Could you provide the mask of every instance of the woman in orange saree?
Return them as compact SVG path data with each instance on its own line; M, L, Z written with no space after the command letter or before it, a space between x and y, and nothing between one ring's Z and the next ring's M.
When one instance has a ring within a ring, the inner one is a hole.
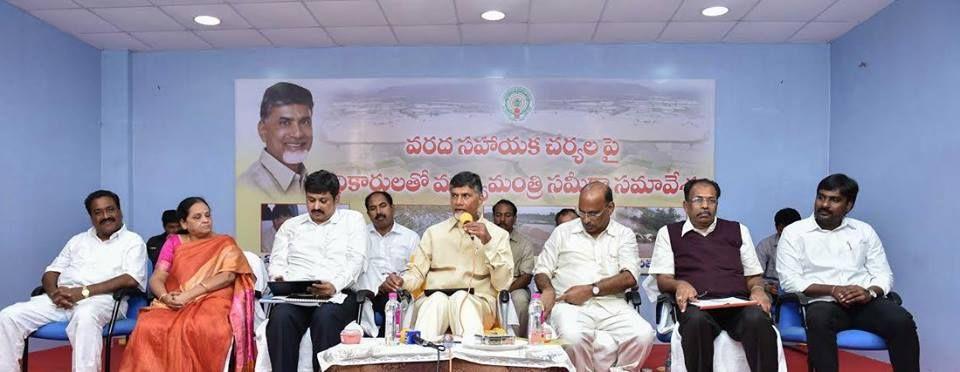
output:
M213 234L209 207L203 198L191 197L181 202L177 210L178 217L187 234L169 237L163 248L154 274L150 279L150 287L157 299L148 307L141 310L121 364L120 372L153 371L223 371L232 347L234 371L253 371L255 358L253 335L253 277L245 256L230 236Z

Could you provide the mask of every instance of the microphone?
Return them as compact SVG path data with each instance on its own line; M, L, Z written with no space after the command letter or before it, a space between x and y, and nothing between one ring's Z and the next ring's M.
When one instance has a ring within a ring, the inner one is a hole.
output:
M433 348L439 351L445 351L447 347L443 345L439 345L429 341L425 340L421 337L417 335L413 337L416 344L424 347Z
M473 217L470 213L464 212L458 216L459 223L462 229L467 223L470 223L474 221ZM476 240L476 237L474 235L470 234L471 240Z
M458 218L459 221L461 226L462 227L466 224L474 221L473 217L470 213L462 212Z

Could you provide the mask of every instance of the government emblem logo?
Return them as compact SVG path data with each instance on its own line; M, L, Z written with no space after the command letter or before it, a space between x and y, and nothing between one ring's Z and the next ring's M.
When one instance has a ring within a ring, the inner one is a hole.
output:
M534 98L531 91L525 87L512 87L505 92L503 96L503 110L508 120L515 122L523 122L528 114L533 111L534 105Z

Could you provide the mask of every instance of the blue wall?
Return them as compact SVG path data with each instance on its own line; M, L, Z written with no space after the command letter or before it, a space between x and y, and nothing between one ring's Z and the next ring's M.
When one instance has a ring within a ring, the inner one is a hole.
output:
M85 195L100 187L100 52L0 0L0 126L0 169L4 170L0 182L0 283L0 306L27 299L30 291L39 284L43 269L49 264L71 236L90 227L90 222L83 206Z
M716 173L723 188L720 216L741 220L753 229L756 241L773 232L773 212L785 206L802 208L810 203L810 189L828 170L829 96L829 46L823 45L674 45L437 47L423 48L386 48L284 49L132 53L132 121L133 155L132 196L135 208L130 224L145 236L159 231L161 210L174 207L185 195L204 195L212 205L217 231L234 233L234 79L244 78L473 77L583 77L653 79L715 79L717 87ZM649 303L645 311L648 319L653 319Z
M960 45L957 41L960 25L955 19L960 13L960 2L953 0L927 0L923 1L897 1L870 20L835 42L831 48L831 98L830 171L848 173L860 182L861 192L852 215L873 224L883 241L895 275L894 289L903 294L904 304L915 316L920 331L922 368L931 371L949 371L958 369L956 311L960 305L958 280L954 273L960 260L960 251L953 236L958 210L955 188L960 182L956 163L960 158L957 145L960 140L960 94L956 91L960 83ZM867 67L857 67L864 61Z

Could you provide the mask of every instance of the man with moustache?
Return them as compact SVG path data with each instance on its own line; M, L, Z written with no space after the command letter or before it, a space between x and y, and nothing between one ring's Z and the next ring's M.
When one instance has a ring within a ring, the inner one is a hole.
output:
M529 287L533 277L533 271L536 259L533 245L514 228L517 218L517 208L510 200L502 199L493 205L493 220L495 224L509 233L509 241L514 262L513 279L508 289L519 319L519 328L517 335L521 337L527 337L528 319L528 308L531 295Z
M41 326L51 322L69 321L66 331L73 349L72 360L73 371L98 372L101 358L103 326L109 322L114 302L112 292L124 288L138 288L145 291L147 257L144 242L139 235L126 229L123 220L118 196L111 191L99 190L88 195L84 202L93 227L72 237L54 260L46 269L41 280L45 294L32 297L29 301L15 304L0 311L0 371L19 371L18 360L22 354L25 338ZM120 308L120 315L127 313L125 299Z
M813 215L788 226L783 230L778 246L777 265L781 285L785 292L803 294L809 365L818 372L838 371L838 349L836 336L838 332L853 328L865 330L881 336L887 344L890 361L894 371L919 371L919 342L913 316L900 305L884 296L892 290L893 276L886 258L883 246L877 234L869 224L846 216L854 206L859 189L857 182L844 174L832 174L818 183Z
M611 219L615 209L612 190L607 184L592 181L581 189L578 204L580 219L561 224L551 234L537 260L535 278L544 306L544 318L556 329L565 349L578 371L639 370L652 348L655 334L653 329L624 298L625 291L636 286L640 268L637 242L634 231ZM598 341L603 333L614 340L613 347Z
M257 127L259 135L265 146L258 159L239 177L238 182L246 187L259 190L274 200L284 196L294 196L303 194L303 180L307 172L304 162L312 146L312 112L314 104L312 95L310 91L298 85L286 82L281 82L268 87L264 93L260 108L260 120Z
M394 206L392 197L389 193L382 191L376 191L365 197L365 205L367 214L371 221L367 226L369 240L367 270L373 270L380 282L377 293L372 302L374 312L383 316L389 293L402 289L398 274L403 272L412 253L420 240L419 234L394 221ZM383 337L383 327L379 328L379 337Z
M777 337L770 315L770 299L764 291L763 273L748 229L740 223L717 218L716 214L720 193L720 186L710 179L691 179L685 183L683 206L687 215L686 221L666 225L659 230L655 243L649 273L655 276L660 292L674 294L679 310L679 330L686 368L690 371L712 371L714 363L714 339L725 330L731 338L742 343L751 372L778 371ZM701 310L696 305L698 299L724 298L729 297L747 298L758 302L760 306L754 306Z
M358 308L355 291L359 289L357 281L365 262L368 238L363 218L359 212L338 208L340 185L337 175L322 169L309 175L305 178L304 187L308 212L288 220L280 227L275 237L268 274L273 281L316 281L308 290L323 302L318 306L302 306L285 303L274 306L270 314L266 330L268 350L273 370L281 372L296 371L299 354L299 346L305 331L310 330L314 355L339 343L339 334L347 324L356 319ZM312 357L314 370L319 370L319 362Z
M493 327L496 323L497 298L499 291L507 289L511 283L514 263L509 242L509 233L482 217L481 208L483 191L480 176L471 172L460 172L452 177L449 184L450 204L453 214L450 218L429 227L425 232L407 267L407 271L401 275L391 274L389 280L400 283L403 289L415 294L423 289L424 293L415 303L415 329L420 331L425 340L438 341L449 328L455 336L471 337Z

